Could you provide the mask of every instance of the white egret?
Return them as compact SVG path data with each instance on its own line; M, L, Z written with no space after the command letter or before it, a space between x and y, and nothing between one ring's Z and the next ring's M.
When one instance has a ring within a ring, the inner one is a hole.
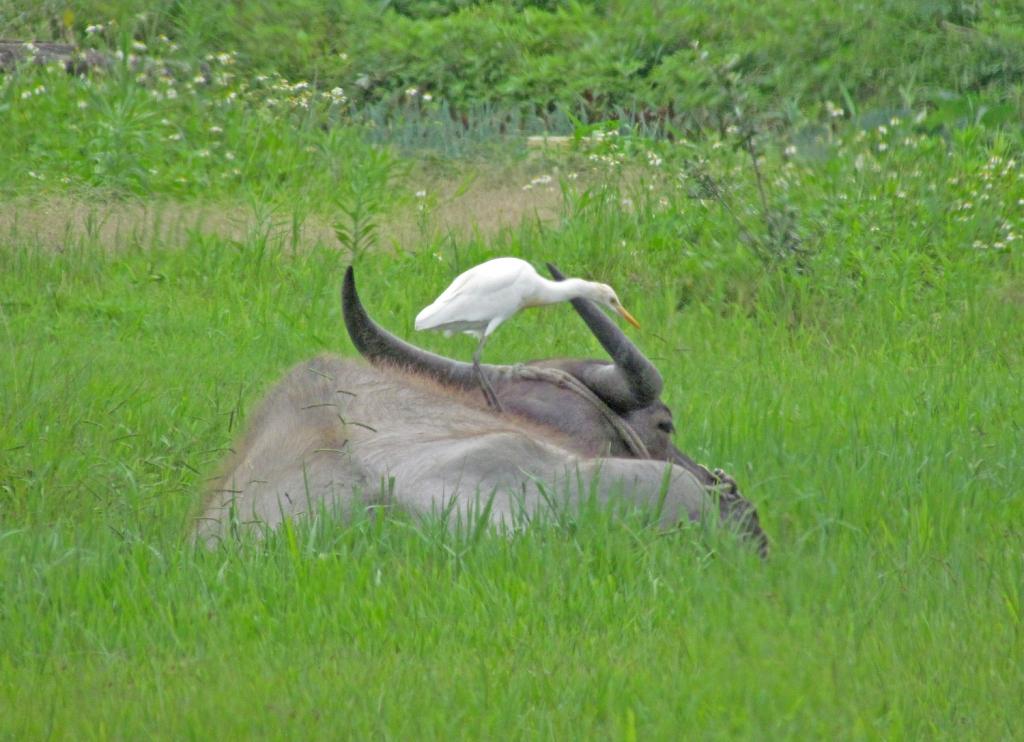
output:
M477 337L479 341L473 356L474 372L489 405L497 410L501 409L495 393L480 369L481 353L488 338L504 321L522 309L581 298L588 299L619 314L638 329L640 324L622 305L613 289L608 285L576 278L554 281L541 277L531 264L521 259L506 257L490 260L464 272L430 305L423 309L415 319L415 330L440 330L448 336L455 332L463 332Z

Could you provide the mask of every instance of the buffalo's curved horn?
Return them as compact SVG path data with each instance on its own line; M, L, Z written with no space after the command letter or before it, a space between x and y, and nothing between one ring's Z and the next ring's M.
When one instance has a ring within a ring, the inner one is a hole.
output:
M349 266L345 273L341 294L344 321L352 342L363 357L375 364L385 364L409 368L431 377L443 384L455 385L467 389L478 387L471 364L459 362L425 351L403 341L378 325L369 317L359 298L355 284L353 267ZM485 365L481 367L488 379L493 381L494 370Z
M658 370L631 341L620 328L593 303L585 299L573 299L572 305L613 360L615 365L592 366L585 369L585 378L580 379L609 405L620 410L634 409L648 405L658 398L663 386L663 380ZM560 281L566 277L549 261L546 266L555 280Z

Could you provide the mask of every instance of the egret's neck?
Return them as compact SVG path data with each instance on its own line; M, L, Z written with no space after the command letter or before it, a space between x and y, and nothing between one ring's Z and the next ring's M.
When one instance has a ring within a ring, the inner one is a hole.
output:
M577 278L569 278L562 281L553 281L545 279L537 294L535 304L547 304L560 302L588 296L590 291L591 282Z

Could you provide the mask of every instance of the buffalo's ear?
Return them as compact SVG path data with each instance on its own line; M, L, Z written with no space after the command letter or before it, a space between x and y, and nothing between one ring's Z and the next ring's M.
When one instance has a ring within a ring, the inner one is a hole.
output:
M549 272L556 281L561 281L565 279L565 277L554 264L550 262L546 262L546 266Z

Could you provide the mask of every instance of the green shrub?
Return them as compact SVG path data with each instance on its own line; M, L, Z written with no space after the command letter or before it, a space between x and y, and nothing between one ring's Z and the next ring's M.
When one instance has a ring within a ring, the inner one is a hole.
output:
M394 107L419 105L418 93L445 100L462 112L484 103L515 107L527 103L540 111L558 105L590 119L607 118L620 108L693 114L703 123L728 110L705 66L733 71L748 90L751 109L790 123L819 116L824 100L844 102L847 108L892 110L972 94L1020 109L1020 91L1024 78L1024 6L953 2L894 2L861 7L815 1L750 3L726 0L697 4L636 3L619 0L585 3L550 0L511 3L432 0L374 3L351 0L256 0L244 3L212 3L207 0L85 0L74 4L70 29L63 3L14 0L19 11L0 21L0 32L7 37L102 39L113 46L134 39L150 44L163 33L191 60L236 49L241 68L347 89L357 104L387 102ZM85 33L91 24L104 24L104 33Z

